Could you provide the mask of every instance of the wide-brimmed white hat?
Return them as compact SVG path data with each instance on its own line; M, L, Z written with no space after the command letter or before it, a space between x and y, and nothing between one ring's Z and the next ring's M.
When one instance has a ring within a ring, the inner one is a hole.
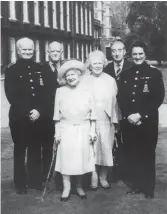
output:
M64 78L66 73L70 70L72 69L76 69L80 70L82 74L84 73L85 69L85 65L80 61L76 59L71 59L73 60L69 60L64 63L60 68L58 74L58 78L60 82L63 78Z

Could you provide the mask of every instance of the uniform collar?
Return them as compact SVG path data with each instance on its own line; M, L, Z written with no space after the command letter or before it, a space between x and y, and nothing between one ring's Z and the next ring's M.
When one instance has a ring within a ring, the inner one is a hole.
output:
M139 70L139 71L145 68L145 67L149 67L149 65L145 62L140 65L138 65L134 64L135 69Z
M20 64L29 65L34 63L35 62L31 59L19 59L16 61Z

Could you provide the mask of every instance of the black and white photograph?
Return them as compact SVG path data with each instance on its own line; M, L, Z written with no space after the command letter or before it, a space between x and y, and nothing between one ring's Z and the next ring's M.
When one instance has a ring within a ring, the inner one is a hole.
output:
M1 176L1 214L132 214L167 214L167 208L167 1L0 1L1 15Z

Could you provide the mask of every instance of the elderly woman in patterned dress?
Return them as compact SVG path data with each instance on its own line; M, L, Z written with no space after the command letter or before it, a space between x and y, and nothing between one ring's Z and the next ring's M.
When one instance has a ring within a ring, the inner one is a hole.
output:
M89 88L81 84L82 76L85 70L84 64L78 60L69 60L60 67L58 75L59 83L65 83L65 85L58 89L57 88L55 103L54 119L56 123L55 136L56 144L58 144L57 158L56 160L55 171L62 173L63 183L64 189L62 194L61 201L67 201L69 198L71 187L70 176L74 174L77 178L76 189L77 193L81 199L85 199L86 195L82 187L82 176L83 174L91 172L95 170L95 162L92 143L96 137L95 130L95 122L96 118L95 114L93 97L90 92Z
M108 171L109 167L113 166L113 158L112 151L114 140L115 128L115 124L118 122L117 117L117 112L116 107L117 103L116 99L117 91L117 86L114 78L103 72L104 67L106 62L106 59L103 52L97 50L90 53L88 59L88 67L90 75L87 79L90 84L91 90L92 90L95 101L96 114L97 114L96 126L97 140L94 145L95 157L96 165L99 166L99 181L101 186L105 189L111 188L107 180ZM91 183L91 189L96 190L98 186L98 174L95 170L92 174Z

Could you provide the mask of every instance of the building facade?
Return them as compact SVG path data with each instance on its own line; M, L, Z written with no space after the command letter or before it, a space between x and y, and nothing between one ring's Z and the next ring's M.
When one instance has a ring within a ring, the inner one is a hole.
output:
M94 38L93 32L94 28L93 21L93 2L51 1L8 1L6 2L1 2L1 7L2 15L1 19L2 45L2 70L8 64L16 61L17 57L15 44L18 39L22 37L26 36L34 40L35 46L35 58L36 62L48 60L47 51L48 45L50 42L55 40L60 42L63 44L64 52L63 58L77 58L83 61L85 60L87 53L93 49L93 42Z
M102 28L101 32L100 43L101 50L108 56L108 51L110 46L110 43L112 39L112 19L111 6L110 1L95 1L94 4L94 18L98 19L100 23ZM110 59L108 57L106 58Z
M89 52L98 46L99 46L98 37L94 39L94 13L93 2L81 1L3 1L1 4L1 96L3 101L1 107L1 113L2 117L1 120L2 126L8 126L7 116L9 107L4 94L3 82L4 80L4 70L7 65L16 61L17 60L16 45L17 40L22 37L29 37L35 42L35 54L34 58L36 62L48 61L48 55L47 51L49 43L53 41L57 41L63 44L63 48L64 50L62 59L77 58L85 62ZM95 23L96 32L99 32L99 25ZM100 33L96 33L97 36L100 36Z

